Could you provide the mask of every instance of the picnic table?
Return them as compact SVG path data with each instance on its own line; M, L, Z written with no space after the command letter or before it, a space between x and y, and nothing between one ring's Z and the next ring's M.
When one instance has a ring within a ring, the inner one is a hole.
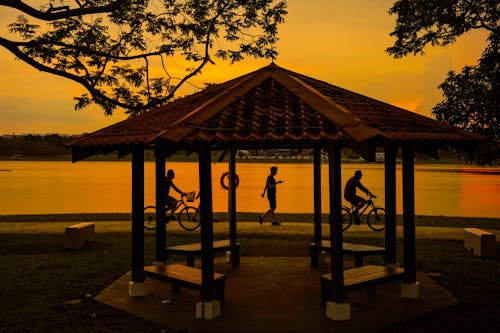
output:
M194 267L195 261L195 256L201 256L201 243L193 243L189 244L186 244L166 247L166 251L167 259L169 255L185 255L187 259L187 266ZM234 266L239 266L240 259L239 255L240 247L240 243L235 244L234 248L230 245L230 240L227 239L223 240L218 240L213 242L213 248L214 252L218 252L233 251L231 256L233 259L231 263Z
M354 256L355 260L355 267L359 267L363 266L363 260L364 256L373 255L385 255L385 248L367 245L362 244L358 244L343 242L343 253ZM319 242L315 242L311 243L310 247L311 263L311 267L318 267L318 256L320 251L331 252L331 242L328 240L322 240Z

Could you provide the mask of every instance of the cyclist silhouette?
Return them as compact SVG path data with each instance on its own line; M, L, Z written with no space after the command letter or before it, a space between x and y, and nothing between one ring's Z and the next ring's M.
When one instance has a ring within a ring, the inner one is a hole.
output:
M169 195L170 189L172 188L182 196L183 196L187 194L181 190L173 183L173 179L175 178L175 174L173 169L169 169L166 176L165 181L166 198L165 202L168 210L171 212L170 216L172 216L174 212L175 206L176 208L177 199Z
M359 210L366 204L366 200L360 196L356 195L356 189L358 188L369 196L377 197L368 190L368 189L361 184L360 179L362 178L362 174L361 170L356 170L353 177L352 177L347 181L344 192L344 198L354 206L354 209L352 213L355 220L355 223L360 224L359 217Z

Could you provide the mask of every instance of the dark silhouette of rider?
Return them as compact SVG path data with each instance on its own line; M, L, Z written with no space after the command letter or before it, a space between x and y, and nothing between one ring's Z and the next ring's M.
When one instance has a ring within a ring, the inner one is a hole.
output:
M368 189L361 184L360 179L362 178L362 174L361 170L356 170L353 177L352 177L347 181L344 192L344 198L354 206L353 215L355 222L359 222L359 210L363 208L366 204L366 200L360 196L356 195L356 189L358 188L369 196L376 197L375 195L371 193Z

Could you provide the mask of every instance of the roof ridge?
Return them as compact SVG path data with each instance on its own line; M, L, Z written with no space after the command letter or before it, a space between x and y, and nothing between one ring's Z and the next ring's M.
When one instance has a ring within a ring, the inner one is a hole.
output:
M213 116L218 111L224 107L232 103L240 97L270 77L269 72L281 68L273 63L254 72L240 77L240 81L236 83L224 91L215 96L169 126L154 137L152 141L160 137L164 139L171 140L180 135L183 137L188 134L189 129L181 125L187 121L195 121L194 125L198 125Z
M279 83L283 85L315 110L338 126L343 131L357 141L361 142L373 137L384 136L384 134L378 130L365 124L362 120L351 114L346 108L335 102L330 98L326 96L316 89L312 87L299 78L292 74L293 72L285 70L283 71L286 76L278 74L275 77ZM293 86L293 83L288 81L288 78L299 84L304 90L298 88ZM314 99L314 97L319 97L319 99ZM324 112L327 110L333 112Z

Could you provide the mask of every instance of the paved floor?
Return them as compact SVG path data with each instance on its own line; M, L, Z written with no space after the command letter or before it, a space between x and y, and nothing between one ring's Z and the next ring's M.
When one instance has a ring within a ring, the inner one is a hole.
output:
M457 300L447 291L424 274L418 273L418 279L421 284L421 296L419 300L404 299L400 297L400 282L393 282L377 287L377 296L368 296L365 290L348 293L348 301L351 305L352 319L347 321L333 321L326 316L320 302L320 285L319 276L329 270L328 264L315 269L309 267L309 257L242 257L240 268L234 268L219 259L215 265L215 271L227 274L226 289L226 303L220 316L212 320L195 319L195 305L199 300L199 292L184 289L175 299L170 293L170 285L150 279L146 279L149 295L144 297L128 297L128 283L130 279L130 273L125 274L96 297L98 301L173 329L181 329L190 331L245 332L375 332L385 327L457 304Z

